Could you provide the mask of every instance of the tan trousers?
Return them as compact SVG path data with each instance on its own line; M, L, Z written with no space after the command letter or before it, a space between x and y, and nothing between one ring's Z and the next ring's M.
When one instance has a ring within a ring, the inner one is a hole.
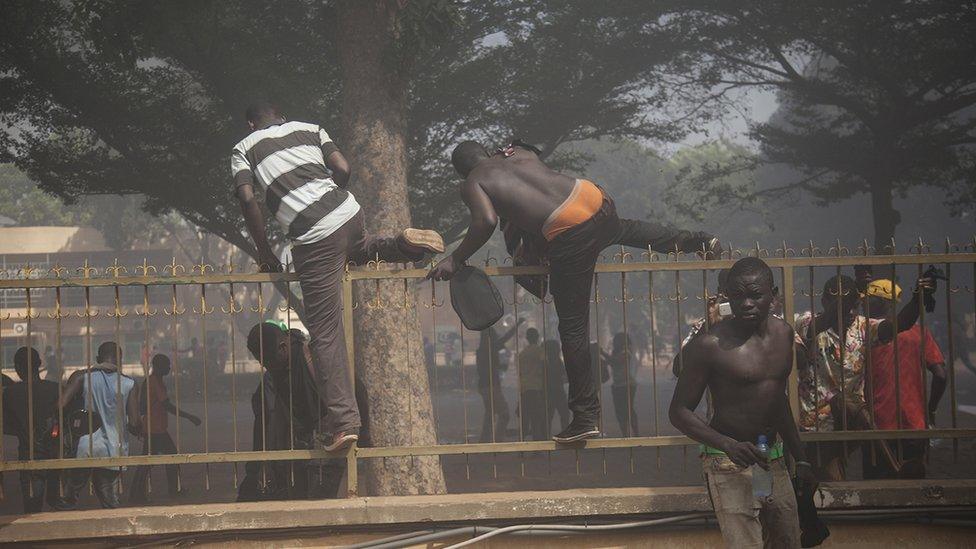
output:
M790 476L783 459L773 460L770 465L773 476L772 495L764 500L754 497L752 491L752 469L738 466L725 456L703 456L703 473L711 501L726 545L731 548L800 548L800 531L795 494Z

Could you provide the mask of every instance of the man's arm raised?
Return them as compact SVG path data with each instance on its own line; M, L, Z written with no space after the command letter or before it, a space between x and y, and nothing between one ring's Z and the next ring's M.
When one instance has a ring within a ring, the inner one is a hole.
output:
M461 243L452 254L443 259L428 273L427 278L438 280L446 280L452 278L458 266L462 265L489 240L498 222L498 218L490 199L478 183L469 179L462 184L461 191L461 198L467 206L471 217L468 229Z
M750 442L740 442L717 431L710 426L700 417L694 413L707 387L709 376L709 368L704 346L707 338L695 338L684 349L684 364L676 386L669 410L669 418L672 424L684 434L696 441L726 453L733 462L741 466L748 466L757 463L768 469L765 458L758 448Z
M898 312L896 319L898 332L906 331L915 325L920 315L921 309L923 302L920 298L920 294L933 291L934 279L924 276L917 280L917 287L908 303ZM877 328L880 341L887 343L893 339L895 330L893 324L889 319L884 319Z

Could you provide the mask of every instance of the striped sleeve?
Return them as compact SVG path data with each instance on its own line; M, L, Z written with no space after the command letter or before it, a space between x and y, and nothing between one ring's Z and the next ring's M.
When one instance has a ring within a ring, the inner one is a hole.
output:
M232 153L231 162L231 169L236 189L243 185L254 185L254 174L244 152L236 146Z
M319 127L319 138L324 160L327 160L332 153L338 151L338 148L325 130Z

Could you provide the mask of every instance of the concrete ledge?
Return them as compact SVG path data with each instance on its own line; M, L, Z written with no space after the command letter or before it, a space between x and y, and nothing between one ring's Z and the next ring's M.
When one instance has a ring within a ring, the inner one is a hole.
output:
M350 527L551 519L559 518L627 516L682 512L711 511L710 503L703 487L656 487L652 488L587 489L540 492L518 492L385 497L365 497L337 500L263 502L254 503L168 506L81 511L0 517L0 543L166 535L222 531L277 530L296 528ZM823 487L822 507L836 509L894 507L976 505L976 480L932 480L928 481L886 481L833 483Z

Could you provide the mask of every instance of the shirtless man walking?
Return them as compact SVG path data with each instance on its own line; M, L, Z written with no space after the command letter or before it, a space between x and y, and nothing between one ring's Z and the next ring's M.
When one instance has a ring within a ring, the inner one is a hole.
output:
M478 142L466 141L457 146L452 154L452 164L465 179L461 186L461 196L470 211L471 219L466 235L458 247L431 270L427 277L439 280L450 279L457 268L486 243L502 217L507 246L518 264L522 252L532 248L537 256L525 264L548 256L550 267L549 285L559 319L559 332L569 385L569 407L573 413L573 420L565 430L553 437L558 442L567 443L599 435L600 404L597 396L598 384L593 378L589 348L589 305L595 264L601 251L614 243L663 252L683 252L708 251L710 258L721 251L718 239L706 233L684 231L647 222L618 218L612 198L594 183L555 172L545 165L531 146L519 143L511 145L491 155Z
M684 349L684 362L669 410L670 421L682 432L702 444L702 456L707 488L724 538L728 547L800 547L800 532L796 501L789 473L783 459L783 444L796 461L796 471L804 490L815 490L817 481L807 460L789 404L786 391L794 352L794 332L786 322L770 315L770 308L776 293L771 270L760 258L748 257L735 262L729 273L726 288L733 316L692 339ZM753 496L751 466L755 464L772 472L772 496L761 499ZM706 388L712 393L714 414L709 424L694 413ZM764 457L755 444L761 434L772 443L778 434L782 441L771 444L769 455Z

